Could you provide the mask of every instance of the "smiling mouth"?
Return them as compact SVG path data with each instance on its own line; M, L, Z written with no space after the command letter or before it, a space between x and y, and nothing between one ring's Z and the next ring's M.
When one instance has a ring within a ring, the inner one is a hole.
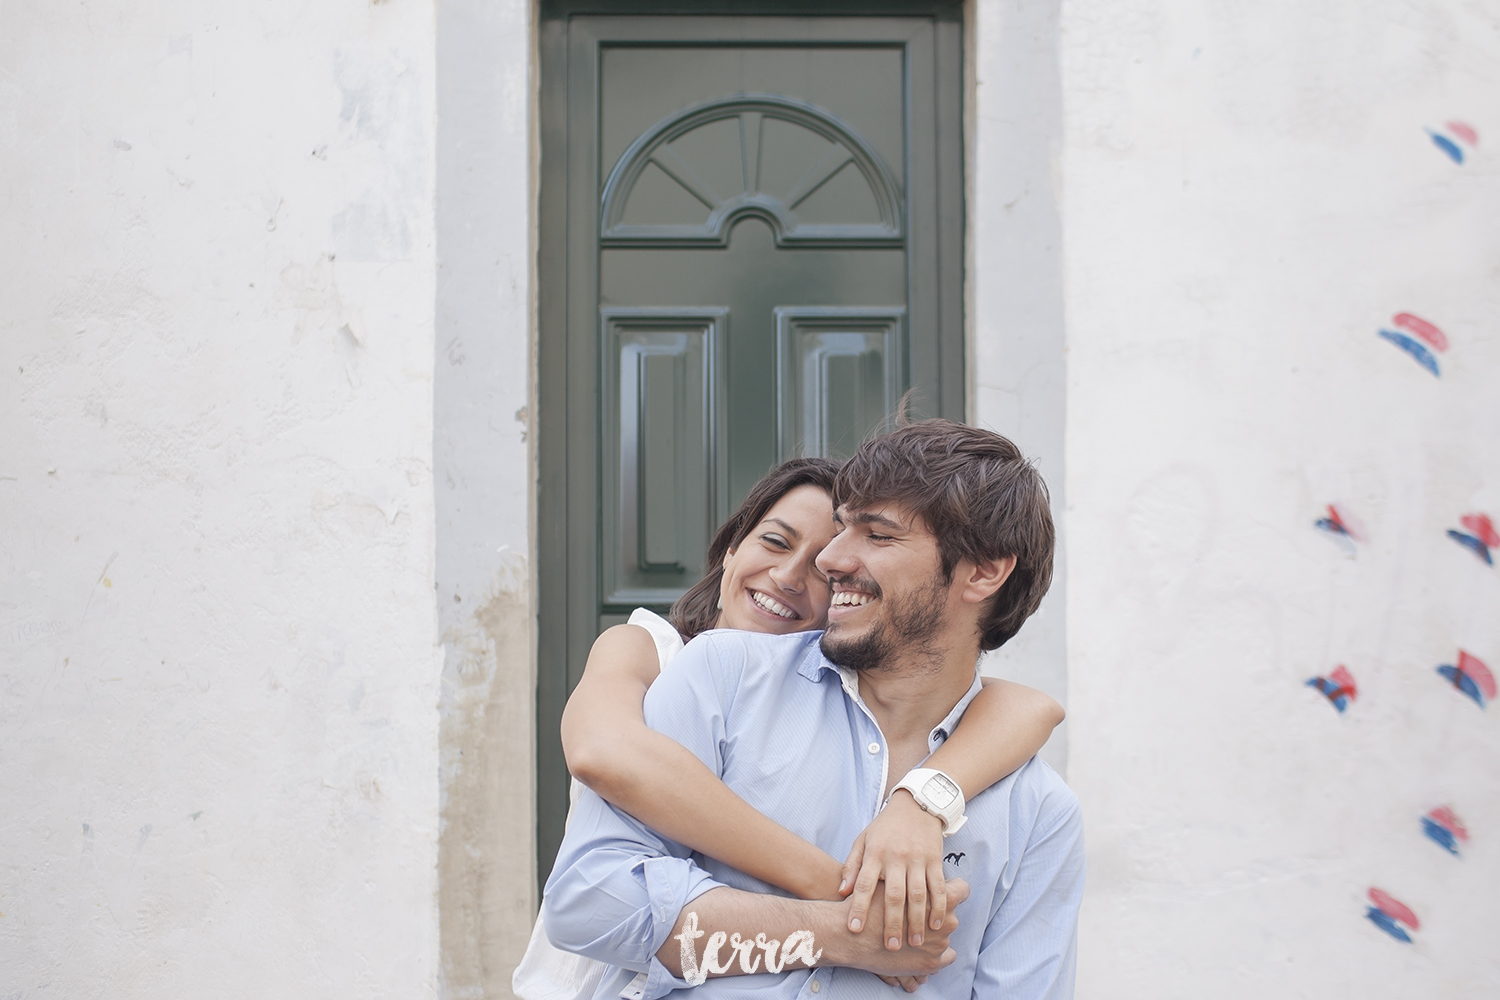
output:
M831 607L856 607L866 605L874 599L873 595L855 591L840 591L833 594L831 602Z
M776 616L789 620L796 620L800 618L799 614L760 592L752 590L749 592L752 600L761 608Z

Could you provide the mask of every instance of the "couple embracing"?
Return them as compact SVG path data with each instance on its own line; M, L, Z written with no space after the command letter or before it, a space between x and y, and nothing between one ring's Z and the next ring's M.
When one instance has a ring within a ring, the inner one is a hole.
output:
M578 793L532 942L513 982L522 1000L649 1000L690 988L706 999L889 997L897 987L936 998L1071 998L1084 864L1078 801L1046 764L1033 757L1063 714L1052 698L1019 685L978 678L978 657L1014 636L1051 584L1054 532L1044 483L1010 440L942 419L909 424L865 443L843 467L821 459L793 459L769 473L716 535L705 562L712 571L673 607L670 622L643 610L600 637L563 718L563 742Z

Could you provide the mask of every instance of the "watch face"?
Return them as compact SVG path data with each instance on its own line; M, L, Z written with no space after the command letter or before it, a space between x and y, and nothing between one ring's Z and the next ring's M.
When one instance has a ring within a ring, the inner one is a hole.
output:
M960 796L960 788L945 775L938 774L931 777L923 787L923 794L936 809L944 809L955 801Z

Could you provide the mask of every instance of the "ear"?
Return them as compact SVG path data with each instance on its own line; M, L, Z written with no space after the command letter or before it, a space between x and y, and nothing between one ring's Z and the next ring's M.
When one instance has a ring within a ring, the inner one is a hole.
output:
M1014 570L1017 557L1011 555L998 559L984 560L974 563L964 560L955 568L956 582L960 584L960 598L967 603L977 604L986 600L998 591Z

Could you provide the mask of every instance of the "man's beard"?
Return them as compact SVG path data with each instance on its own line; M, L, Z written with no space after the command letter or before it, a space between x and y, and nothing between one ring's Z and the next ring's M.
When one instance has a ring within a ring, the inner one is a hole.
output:
M820 641L821 652L832 664L860 671L879 671L895 668L897 658L907 654L915 660L939 660L940 652L933 640L944 630L946 623L943 612L947 589L941 573L935 573L925 585L913 591L897 602L886 603L880 588L871 580L851 578L848 582L880 599L885 613L862 636L840 637L839 622L830 623Z

